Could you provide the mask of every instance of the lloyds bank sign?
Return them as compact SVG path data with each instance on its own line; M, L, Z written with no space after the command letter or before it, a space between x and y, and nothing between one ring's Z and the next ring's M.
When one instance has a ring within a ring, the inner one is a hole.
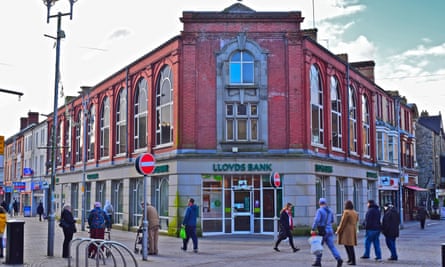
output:
M272 163L213 163L213 171L216 172L272 172Z

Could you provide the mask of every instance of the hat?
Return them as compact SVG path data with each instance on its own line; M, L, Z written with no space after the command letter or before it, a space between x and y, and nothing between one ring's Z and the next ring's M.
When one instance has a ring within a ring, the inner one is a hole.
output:
M94 207L101 207L101 202L95 202Z
M325 198L320 198L319 200L319 204L326 204L327 202Z

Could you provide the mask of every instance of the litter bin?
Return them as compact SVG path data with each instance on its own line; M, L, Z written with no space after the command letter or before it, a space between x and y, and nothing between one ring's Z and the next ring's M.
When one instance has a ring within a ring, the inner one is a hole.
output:
M6 259L5 264L23 264L24 240L24 221L20 220L7 220L7 228L6 251Z
M23 211L25 217L30 217L31 215L31 206L24 206Z

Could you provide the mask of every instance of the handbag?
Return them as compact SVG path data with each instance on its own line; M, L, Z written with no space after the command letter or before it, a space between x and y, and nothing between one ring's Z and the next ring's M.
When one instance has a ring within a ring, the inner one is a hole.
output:
M180 233L179 234L182 239L186 239L187 238L186 231L184 226L182 226L180 230Z

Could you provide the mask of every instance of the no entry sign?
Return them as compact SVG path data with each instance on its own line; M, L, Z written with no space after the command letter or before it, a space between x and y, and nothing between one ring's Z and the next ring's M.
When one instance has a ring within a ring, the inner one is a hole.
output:
M278 172L274 172L271 174L270 181L271 185L276 188L280 187L281 185L281 177L279 173Z
M149 153L144 153L137 157L135 163L136 170L141 174L144 175L148 175L152 173L154 171L155 167L155 159L153 155Z

